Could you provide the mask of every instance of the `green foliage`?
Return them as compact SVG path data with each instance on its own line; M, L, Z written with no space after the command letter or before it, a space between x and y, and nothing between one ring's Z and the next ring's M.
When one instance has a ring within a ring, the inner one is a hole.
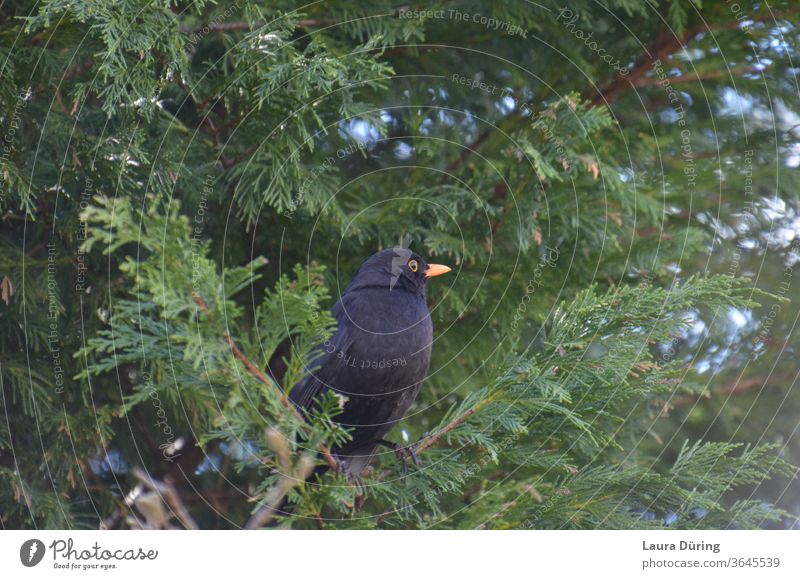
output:
M272 522L287 528L750 528L786 522L793 515L767 502L733 495L796 474L775 445L746 446L699 436L689 442L676 430L665 443L657 432L678 399L701 400L711 389L692 368L692 352L675 353L701 320L709 338L715 321L732 311L757 312L777 301L742 275L709 275L701 263L718 233L692 214L697 199L742 176L740 128L729 109L730 87L712 73L723 66L714 42L747 68L754 64L730 11L696 2L577 2L572 8L577 25L628 66L643 55L641 40L677 35L703 55L675 48L657 52L680 89L698 177L692 192L687 183L683 129L651 68L636 77L638 93L558 19L560 3L465 1L408 7L483 15L521 27L526 37L447 17L408 18L388 2L237 2L52 1L4 3L0 10L0 125L8 147L0 158L0 275L13 289L0 303L0 514L4 528L59 528L142 525L146 518L130 491L142 488L134 468L173 484L202 528L240 527L281 488L292 511ZM391 451L381 452L360 481L308 470L327 463L326 449L350 436L334 422L342 401L331 395L307 418L289 404L285 395L316 362L317 349L336 329L329 310L361 261L374 251L400 243L455 267L455 275L431 285L429 297L436 334L431 376L405 419L390 435L397 443L418 440L420 466L407 470ZM763 19L760 3L741 2L753 17L751 40L772 62L765 78L772 99L790 102L797 41L795 17L784 18L785 41L775 49L776 25ZM760 169L775 164L774 124L749 127L755 189L772 186L774 175ZM738 85L755 109L769 101L748 68ZM275 355L288 367L283 385L274 384L265 367ZM780 192L794 191L797 175L786 175ZM704 19L719 36L700 34ZM309 483L284 485L291 475ZM664 450L680 438L674 457Z

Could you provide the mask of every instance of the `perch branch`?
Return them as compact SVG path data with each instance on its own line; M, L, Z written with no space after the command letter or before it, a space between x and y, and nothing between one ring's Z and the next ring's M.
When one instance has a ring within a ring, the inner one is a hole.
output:
M413 449L414 453L418 455L437 443L440 439L448 434L466 421L470 417L493 400L494 396L488 396L464 412L438 431L418 442L415 448Z

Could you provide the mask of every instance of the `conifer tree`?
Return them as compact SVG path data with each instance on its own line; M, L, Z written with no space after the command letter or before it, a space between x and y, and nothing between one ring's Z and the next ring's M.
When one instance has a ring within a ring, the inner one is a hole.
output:
M796 475L774 444L744 445L696 437L665 458L655 427L679 399L701 400L710 387L692 368L693 351L685 342L699 319L708 329L731 308L761 313L787 297L759 290L741 271L715 271L704 265L715 240L694 209L729 182L749 178L751 191L724 190L744 203L757 191L793 190L798 176L775 163L789 143L774 130L780 120L745 122L736 107L747 101L752 118L767 105L797 106L798 10L792 1L740 1L740 11L682 0L542 3L470 1L402 5L381 0L304 2L10 1L0 6L0 391L0 517L4 528L579 528L754 528L787 519L791 514L755 498L736 499L730 491ZM388 449L354 482L334 470L314 477L314 466L335 463L329 449L350 435L333 421L342 401L329 395L312 416L301 416L286 395L314 362L315 347L336 329L329 310L361 262L377 250L400 245L454 266L454 276L428 291L436 335L431 373L419 398L390 438L414 447L420 465L405 465ZM276 384L265 370L276 351L288 364L284 384Z

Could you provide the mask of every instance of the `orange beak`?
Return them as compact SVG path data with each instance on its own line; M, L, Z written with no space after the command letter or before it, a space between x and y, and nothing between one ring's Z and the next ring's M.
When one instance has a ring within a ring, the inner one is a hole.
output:
M451 268L447 266L438 264L429 264L427 269L424 274L426 278L442 275L451 271Z

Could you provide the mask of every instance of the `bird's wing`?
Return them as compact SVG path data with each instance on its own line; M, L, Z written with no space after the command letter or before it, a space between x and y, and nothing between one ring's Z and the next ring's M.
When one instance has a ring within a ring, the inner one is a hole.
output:
M289 396L294 403L306 409L310 409L319 395L331 386L337 384L337 378L343 374L347 364L347 355L353 342L348 320L345 315L340 315L342 311L341 302L337 303L332 309L332 313L339 323L333 336L317 348L321 354L310 366L312 370L291 389Z

